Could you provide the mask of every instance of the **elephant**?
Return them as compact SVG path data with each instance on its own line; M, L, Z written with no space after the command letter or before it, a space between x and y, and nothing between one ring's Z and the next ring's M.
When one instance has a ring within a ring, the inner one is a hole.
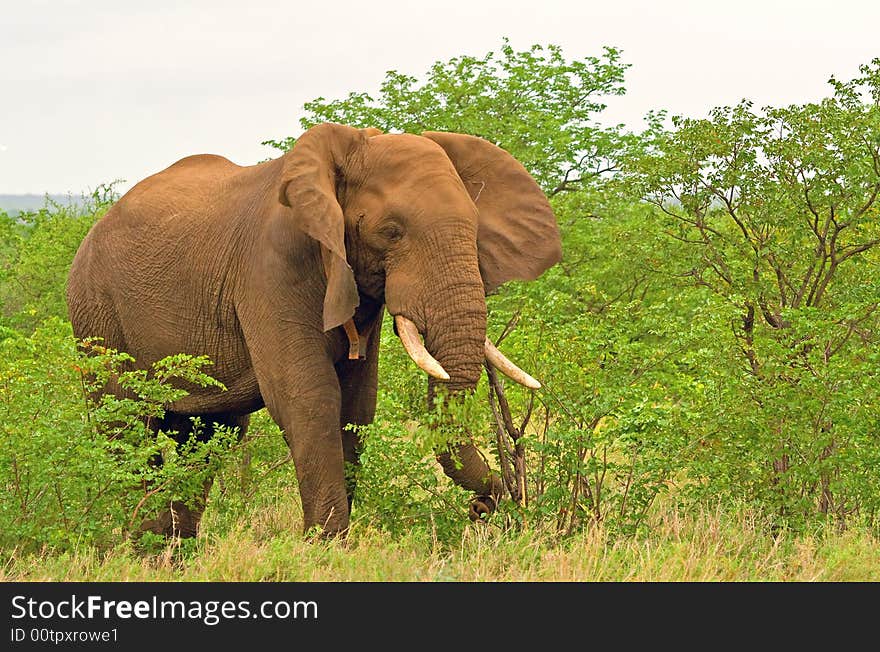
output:
M393 317L395 332L416 364L428 374L428 401L442 388L448 397L475 389L486 359L514 379L533 388L541 385L503 356L487 338L487 295L509 280L533 280L562 259L560 230L546 195L524 166L505 150L480 137L452 132L390 133L327 122L305 130L288 153L252 166L240 166L219 155L191 155L138 182L89 230L72 261L66 288L68 312L76 338L100 337L104 346L129 353L143 369L170 354L206 355L214 364L210 373L226 387L193 388L187 396L171 404L157 427L185 432L190 417L246 431L251 413L264 407L283 432L295 467L303 514L303 530L344 537L348 531L354 489L346 478L345 463L357 465L361 446L356 426L373 422L376 407L380 332L385 310ZM455 445L435 452L441 467L454 482L472 492L471 516L493 512L504 487L474 445ZM170 511L143 526L166 535L195 536L204 502L194 506L172 503ZM102 391L119 395L125 391L111 381Z

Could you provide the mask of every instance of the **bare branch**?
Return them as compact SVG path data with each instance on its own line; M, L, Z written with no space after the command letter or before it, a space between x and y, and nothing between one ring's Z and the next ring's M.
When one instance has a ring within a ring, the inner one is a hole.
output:
M837 263L841 262L857 254L865 251L879 244L880 244L880 238L862 244L845 246L838 250Z

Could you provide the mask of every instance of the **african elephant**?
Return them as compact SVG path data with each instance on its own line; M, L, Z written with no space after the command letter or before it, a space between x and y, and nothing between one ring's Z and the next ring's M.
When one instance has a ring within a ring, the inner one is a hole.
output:
M506 360L486 339L486 295L508 279L533 280L562 258L558 223L543 192L523 166L502 149L478 137L454 133L390 134L325 122L306 131L288 154L244 168L216 155L190 155L133 186L87 234L72 263L67 288L68 311L76 337L102 337L106 346L129 352L143 369L171 353L206 355L215 363L210 372L228 389L198 388L172 405L160 427L185 429L189 415L246 430L250 413L265 406L284 433L296 468L306 531L317 524L329 536L347 532L352 491L344 476L344 462L358 463L359 437L345 424L368 424L375 416L380 328L384 309L394 316L397 333L413 359L429 374L429 396L443 383L452 394L476 387L487 352L494 364L533 388L537 383ZM452 480L476 494L477 511L493 510L501 485L476 449L468 445L438 452L438 460ZM172 512L147 526L167 534L195 535L202 508L172 505ZM112 384L104 391L120 393Z

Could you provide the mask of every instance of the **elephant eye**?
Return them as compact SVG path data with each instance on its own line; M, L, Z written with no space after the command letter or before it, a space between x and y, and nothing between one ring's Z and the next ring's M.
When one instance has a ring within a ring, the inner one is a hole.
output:
M396 222L390 222L383 227L380 232L383 237L389 241L393 242L397 242L403 237L404 233L403 226Z

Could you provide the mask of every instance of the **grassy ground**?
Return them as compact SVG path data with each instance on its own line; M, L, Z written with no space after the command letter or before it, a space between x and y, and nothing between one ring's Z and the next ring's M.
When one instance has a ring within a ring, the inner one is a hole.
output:
M647 536L610 538L600 527L562 540L537 532L507 532L479 525L467 528L455 545L443 545L424 533L393 541L386 533L356 524L347 542L306 543L299 534L299 513L279 505L277 510L268 510L221 535L212 535L209 519L200 538L181 547L170 545L157 554L143 555L123 546L103 555L89 550L66 554L12 555L0 572L1 581L430 581L502 582L509 581L569 581L620 582L688 581L703 582L732 581L880 581L880 540L863 531L825 532L811 535L784 533L770 534L750 515L714 513L686 516L673 511L653 516Z

